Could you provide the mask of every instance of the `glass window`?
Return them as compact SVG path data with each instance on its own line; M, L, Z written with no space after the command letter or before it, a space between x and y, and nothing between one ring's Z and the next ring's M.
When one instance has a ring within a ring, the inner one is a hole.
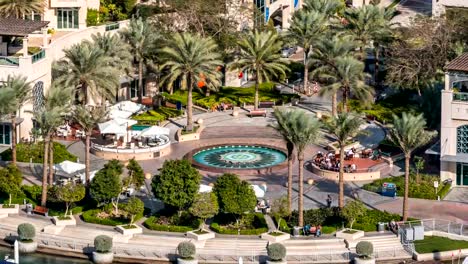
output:
M468 153L468 125L464 125L457 128L457 153Z
M78 14L79 9L75 8L61 8L57 9L57 28L61 29L72 28L79 28L79 12Z
M73 9L73 17L74 19L73 24L73 28L79 28L79 16L78 9L74 8L76 9Z
M466 163L457 163L457 177L456 182L458 186L468 186L468 164Z

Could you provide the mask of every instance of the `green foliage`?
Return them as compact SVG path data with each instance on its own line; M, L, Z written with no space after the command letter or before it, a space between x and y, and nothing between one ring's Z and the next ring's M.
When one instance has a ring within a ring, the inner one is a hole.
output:
M238 234L243 235L260 235L260 234L268 232L268 228L267 227L263 228L247 229L240 229L240 233L237 229L233 229L222 227L217 223L213 223L210 225L210 229L217 233L221 234L236 235Z
M85 187L81 184L74 184L70 183L63 186L58 187L57 192L57 196L58 200L64 202L66 205L65 217L67 215L70 204L76 202L81 201L85 196L86 191Z
M151 216L144 222L144 226L152 230L158 231L177 232L184 233L192 230L199 227L202 223L201 220L197 219L193 219L187 223L185 224L189 224L187 226L170 224L161 224L157 216Z
M343 216L348 222L350 226L350 228L352 228L355 221L359 218L363 216L367 210L365 206L361 201L357 200L353 200L353 201L347 203L344 207L341 212Z
M111 237L104 235L98 235L100 236L96 236L94 240L94 245L96 252L103 253L107 253L111 251L112 249L113 244L113 240Z
M415 250L420 254L430 253L434 253L446 251L453 251L461 249L464 249L468 248L468 241L460 240L453 240L448 238L435 236L425 236L423 240L414 241Z
M120 162L115 160L111 160L100 170L96 174L91 183L90 188L90 195L95 201L99 203L103 203L108 202L119 195L121 193L122 187L120 176L121 176L123 170L123 166Z
M256 204L256 197L254 192L249 183L245 181L241 181L237 175L233 174L225 173L217 179L214 186L213 191L217 196L220 209L220 211L224 213L231 214L240 215L246 212L252 211Z
M219 207L216 195L212 192L207 192L209 193L201 193L197 194L192 205L190 209L190 213L194 214L193 215L202 219L207 219L212 217L218 213L219 209Z
M144 204L140 199L136 197L133 197L128 200L128 202L124 205L124 209L130 216L130 225L134 223L134 218L138 215L143 215L144 211Z
M32 241L34 238L36 234L36 232L35 228L32 224L28 223L23 223L19 225L18 224L17 230L20 241Z
M397 220L402 218L399 214L393 214L385 211L373 210L366 210L364 215L358 218L354 224L353 227L354 229L361 230L367 232L376 231L378 223L381 222L387 223L391 221L392 220Z
M273 261L279 261L283 260L286 256L286 250L285 246L279 243L274 243L269 245L268 244L267 251L268 257Z
M44 155L43 147L43 141L38 143L32 143L34 144L26 143L17 143L17 162L30 162L31 157L33 163L43 163L43 153ZM65 146L59 143L53 142L54 148L53 154L55 163L60 163L66 160L72 161L76 161L77 157L68 152ZM2 160L7 161L11 161L11 149L9 149L0 154Z
M443 185L438 192L437 195L440 196L440 199L446 198L445 197L451 189L451 184L449 183L447 183Z
M100 21L99 20L99 10L93 9L88 8L87 13L86 23L87 27L94 26L98 25Z
M177 248L178 253L181 257L183 259L193 259L196 253L196 249L194 244L188 241L180 242Z
M153 178L152 186L155 197L161 200L166 204L176 207L180 210L188 208L193 202L195 196L198 192L201 176L197 169L193 168L191 163L186 160L166 160L160 170L160 174L154 177Z
M142 186L143 186L145 180L145 176L143 170L138 162L133 158L131 159L130 159L128 164L126 168L127 168L128 174L125 185L129 186L131 185L135 186L136 189L138 189Z
M263 213L248 213L250 214L245 214L240 218L234 222L231 220L233 219L232 215L226 214L219 214L214 218L212 223L210 227L213 231L217 233L224 234L237 235L238 233L241 235L258 235L263 233L268 232L268 227L265 219Z
M23 185L21 188L25 196L28 198L30 202L33 201L36 205L40 200L42 191L42 187L37 185Z
M11 200L12 195L13 196L17 196L21 194L22 173L21 172L15 165L9 165L5 168L1 168L0 171L0 192L5 193L9 195ZM9 204L11 204L11 201L9 201Z
M371 257L371 256L373 253L373 245L371 242L367 241L361 241L357 243L356 248L356 252L360 257L367 258Z
M289 215L289 209L288 198L287 196L283 196L279 198L274 200L271 205L271 211L273 215L281 217L284 217Z
M137 120L139 124L150 125L158 125L159 122L182 115L184 113L183 112L176 109L165 107L161 107L155 110L150 110L144 113L142 113L132 117L132 119Z
M111 207L109 210L94 209L83 212L81 216L84 222L98 224L111 226L124 225L129 223L129 219L122 216L118 217L114 217L109 213L107 212L112 211ZM141 214L139 214L134 217L134 221L136 221L144 216ZM119 205L119 207L122 206L123 205ZM101 215L105 215L105 217L103 216Z

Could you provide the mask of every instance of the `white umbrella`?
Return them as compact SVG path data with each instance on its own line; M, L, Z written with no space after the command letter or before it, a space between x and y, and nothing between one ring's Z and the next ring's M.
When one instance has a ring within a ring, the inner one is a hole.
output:
M111 121L106 121L108 122L98 124L99 129L102 135L103 134L126 134L127 132L127 127L124 125L120 125L114 120L109 120Z
M67 160L55 165L54 168L59 171L64 172L68 174L72 174L75 172L85 169L86 166L84 164L72 162Z
M207 193L212 192L213 187L209 186L210 185L200 184L199 191L199 193Z
M261 186L257 185L251 185L251 186L253 189L257 198L263 198L265 195L265 191Z
M84 172L82 173L77 174L77 177L78 175L83 183L87 180L85 179L86 177L86 176ZM90 181L92 181L95 176L95 174L99 171L97 170L93 170L95 171L91 171L90 174Z
M156 126L152 126L143 130L142 131L140 135L142 137L160 135L168 135L170 134L170 130L167 128Z
M132 119L122 118L118 117L113 119L117 124L121 125L132 126L138 123L138 121Z
M114 109L109 112L109 116L111 119L120 118L126 119L130 117L134 113L127 111L123 111L116 109Z
M143 109L144 107L143 105L135 103L131 101L121 101L110 107L112 111L113 110L117 110L124 111L128 112L135 113Z

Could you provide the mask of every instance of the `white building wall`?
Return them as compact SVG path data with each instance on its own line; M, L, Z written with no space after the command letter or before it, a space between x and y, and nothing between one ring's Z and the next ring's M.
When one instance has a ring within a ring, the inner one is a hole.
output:
M432 13L435 15L440 15L445 13L445 7L459 7L468 8L468 0L432 0L432 8L433 6Z

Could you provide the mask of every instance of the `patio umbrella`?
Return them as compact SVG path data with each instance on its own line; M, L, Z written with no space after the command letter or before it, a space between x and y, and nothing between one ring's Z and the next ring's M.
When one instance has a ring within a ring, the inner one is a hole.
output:
M54 166L54 169L60 172L64 172L67 174L72 174L78 171L85 169L86 166L84 164L73 162L66 160Z
M108 122L98 124L99 129L101 134L126 134L127 132L127 127L124 125L120 125L114 120L109 120L111 121L106 121Z
M145 137L159 135L169 135L170 131L168 128L161 127L157 126L152 126L143 130L142 131L140 135L141 137Z
M113 109L109 112L109 116L111 119L120 118L126 119L130 117L134 113L127 111L122 111L117 109Z
M209 186L210 185L200 184L199 191L199 193L207 193L212 192L213 187Z
M112 119L118 124L121 125L132 126L138 123L138 121L131 119L117 117L117 118Z
M80 173L76 175L79 176L82 182L85 182L86 181L85 177L86 177L85 173ZM97 170L93 170L95 171L91 171L90 174L90 181L92 181L95 176L95 174L99 171Z
M251 185L251 186L253 189L257 198L263 198L265 195L265 191L261 186L257 185Z
M113 110L117 110L122 111L131 112L132 114L137 112L143 109L144 107L143 105L135 103L131 101L121 101L110 107L112 111Z

